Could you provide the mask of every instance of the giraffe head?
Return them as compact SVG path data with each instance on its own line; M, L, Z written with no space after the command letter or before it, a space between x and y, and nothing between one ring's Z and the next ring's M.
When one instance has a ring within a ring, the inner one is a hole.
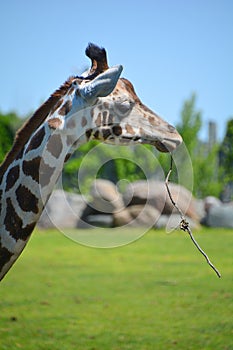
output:
M102 140L108 143L116 144L121 144L138 143L154 145L160 152L172 152L182 142L182 138L174 127L169 124L143 104L138 97L131 82L123 77L117 80L116 86L110 94L103 95L95 101L92 111L93 119L93 128L88 130L89 138ZM109 75L112 70L117 69L108 67L105 48L104 50L90 43L86 50L86 54L92 61L92 66L90 70L83 73L81 85L84 90L89 88L89 84L94 83L96 79L104 79L104 74Z
M93 44L89 44L86 50L86 55L91 59L92 63L91 69L83 73L82 76L71 77L58 89L53 93L45 103L41 105L33 115L23 126L17 133L13 146L0 167L0 181L8 167L25 149L29 149L39 145L43 141L44 135L44 123L48 123L49 127L53 129L60 129L73 135L70 138L70 144L73 144L74 148L79 144L78 139L85 141L91 139L97 139L108 143L117 144L142 143L154 145L159 151L166 152L172 152L182 141L181 137L174 127L169 124L143 104L136 94L132 84L127 79L119 78L122 71L122 65L109 68L105 49L100 48Z

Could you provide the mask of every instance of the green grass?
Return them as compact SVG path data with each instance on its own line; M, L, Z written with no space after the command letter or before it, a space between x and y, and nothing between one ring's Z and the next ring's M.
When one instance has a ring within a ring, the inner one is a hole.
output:
M233 230L215 230L211 229L194 233L201 246L222 273L222 279L218 278L192 243L190 239L185 233L179 232L167 235L162 231L151 231L135 243L117 249L97 249L85 247L77 244L55 231L35 232L27 247L19 260L0 284L0 350L14 350L21 349L50 350L124 350L128 349L141 350L169 349L190 350L233 350L233 256L232 252L233 240Z

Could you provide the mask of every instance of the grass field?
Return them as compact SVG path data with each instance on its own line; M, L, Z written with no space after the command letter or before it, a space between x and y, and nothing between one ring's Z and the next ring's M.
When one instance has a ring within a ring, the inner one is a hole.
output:
M198 241L222 274L222 279L218 278L210 268L185 233L178 232L168 235L163 231L151 231L135 243L117 249L93 249L76 244L56 231L35 232L26 249L19 260L0 284L0 350L15 350L19 349L50 350L124 350L128 349L141 350L167 350L171 349L188 350L233 350L233 230L216 230L210 229L194 233Z

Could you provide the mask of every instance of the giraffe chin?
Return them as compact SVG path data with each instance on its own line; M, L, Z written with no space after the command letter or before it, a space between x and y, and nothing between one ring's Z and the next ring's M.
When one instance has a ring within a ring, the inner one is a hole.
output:
M156 141L151 144L156 147L158 151L162 152L163 153L167 153L172 151L170 150L169 149L169 148L160 141Z

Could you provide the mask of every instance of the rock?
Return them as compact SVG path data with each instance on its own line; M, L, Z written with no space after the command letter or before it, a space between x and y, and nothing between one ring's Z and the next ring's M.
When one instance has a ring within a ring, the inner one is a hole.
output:
M232 202L228 204L214 205L213 205L209 207L205 218L202 223L208 226L213 227L218 227L233 228L233 202Z
M121 226L128 225L132 227L145 227L150 228L154 226L160 215L160 213L157 209L152 206L147 204L148 205L133 205L126 208L113 214L113 225L116 226Z
M102 179L98 179L93 182L90 192L91 197L92 195L92 199L89 205L93 208L100 213L112 213L116 211L122 210L124 208L124 204L121 193L119 193L116 186L110 181Z
M196 212L199 219L200 222L206 215L205 206L204 200L202 199L194 199L194 203L195 211Z
M98 227L109 227L107 228L113 227L113 216L110 214L103 214L99 215L90 215L85 218L85 222L93 227L93 228Z
M221 206L222 204L222 202L217 198L213 196L209 196L205 198L204 201L204 208L207 213L209 209L210 208L213 206Z
M52 194L38 222L38 226L41 228L50 228L54 227L61 228L75 228L81 216L83 211L86 206L86 202L83 196L66 192L62 190L55 190Z
M163 214L177 213L177 211L172 204L167 192L164 182L154 180L150 180L146 181L141 180L130 184L127 188L123 196L126 207L127 206L138 204L143 204L147 203L155 208ZM194 220L198 220L198 216L195 207L193 198L192 193L182 186L170 182L169 186L173 199L176 202L183 213L184 214L190 217Z
M123 210L116 212L113 215L113 225L114 227L123 226L128 224L133 220L132 217L128 208L124 208Z

